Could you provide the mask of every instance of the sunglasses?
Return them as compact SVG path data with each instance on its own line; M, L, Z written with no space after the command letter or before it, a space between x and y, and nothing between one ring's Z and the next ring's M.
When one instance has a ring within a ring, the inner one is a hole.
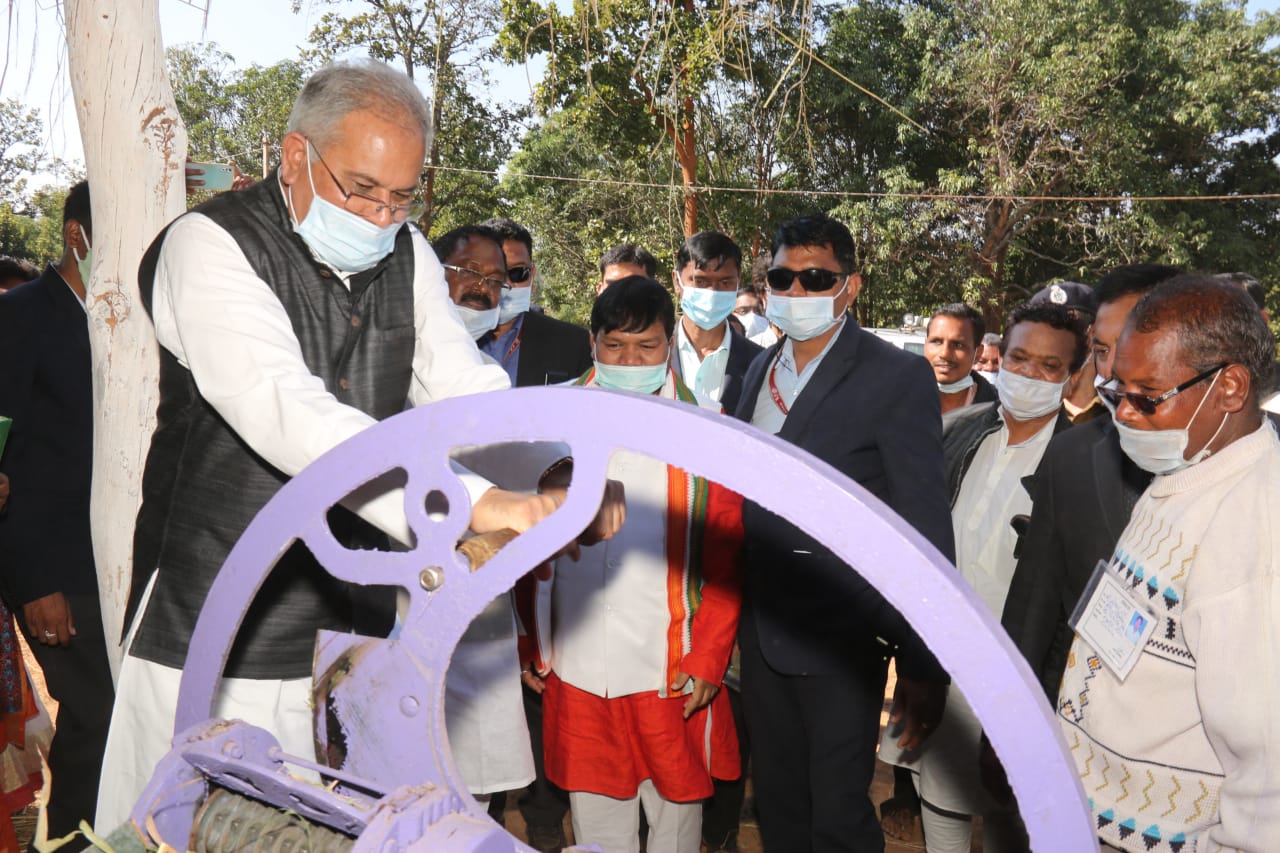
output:
M766 277L769 286L772 290L783 291L791 289L792 282L798 279L803 289L808 292L820 292L830 290L842 279L847 277L847 274L820 268L813 268L801 270L795 270L779 267L774 267L767 270Z
M1114 386L1117 380L1114 379L1098 388L1099 394L1106 398L1114 407L1118 407L1121 400L1127 400L1132 407L1141 414L1149 416L1155 414L1158 406L1185 390L1214 375L1231 363L1224 362L1155 397L1129 392L1120 391Z
M523 283L529 280L532 274L533 270L532 266L522 265L520 266L508 267L507 274L508 281L512 283L519 284Z

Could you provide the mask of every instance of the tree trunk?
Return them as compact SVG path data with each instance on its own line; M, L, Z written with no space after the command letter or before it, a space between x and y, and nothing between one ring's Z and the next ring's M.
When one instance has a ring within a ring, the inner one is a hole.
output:
M186 137L167 77L156 0L67 0L65 7L69 66L91 189L94 260L87 298L93 367L95 418L93 482L91 500L92 528L103 619L113 671L118 673L123 613L132 573L132 539L140 496L141 475L154 424L158 384L158 354L152 326L139 298L137 268L145 249L164 226L184 210Z

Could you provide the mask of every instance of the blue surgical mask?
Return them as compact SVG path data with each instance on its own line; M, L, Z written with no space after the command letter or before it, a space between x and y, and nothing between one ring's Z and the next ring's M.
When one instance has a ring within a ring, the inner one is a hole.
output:
M461 305L454 305L458 312L468 333L476 341L499 324L499 308L495 307L488 309L480 310Z
M681 310L695 325L704 330L711 330L719 327L733 310L737 297L736 291L720 291L709 288L699 288L682 285Z
M521 314L529 310L531 302L532 285L521 287L513 286L503 291L499 304L498 325L512 321Z
M622 365L604 364L596 358L594 362L595 373L594 380L597 386L609 390L628 391L643 394L652 394L659 390L665 382L669 366L665 357L661 363L653 365Z
M834 300L847 288L847 277L844 284L835 294L822 296L789 297L773 293L769 295L766 307L766 318L790 338L799 341L806 341L821 335L837 324L844 317L834 315Z
M372 268L393 250L397 233L403 224L394 222L384 226L379 226L326 200L316 193L309 161L307 171L313 199L306 215L300 223L294 219L294 230L306 243L316 258L343 273L356 273ZM291 218L294 217L291 190L289 186L289 205ZM308 141L308 157L311 149Z

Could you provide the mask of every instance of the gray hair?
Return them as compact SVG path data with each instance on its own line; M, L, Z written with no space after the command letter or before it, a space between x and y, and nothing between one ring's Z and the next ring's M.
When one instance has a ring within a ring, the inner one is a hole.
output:
M292 108L287 127L289 132L298 132L317 145L324 146L333 141L340 121L350 113L361 110L370 110L388 119L421 133L425 149L430 147L432 132L431 108L428 102L408 76L381 62L366 59L337 61L324 66L307 80Z

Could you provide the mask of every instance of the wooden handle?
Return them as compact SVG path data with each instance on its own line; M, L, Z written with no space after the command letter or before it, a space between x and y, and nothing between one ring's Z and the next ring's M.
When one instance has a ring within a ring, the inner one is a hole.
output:
M457 550L466 556L472 572L476 571L518 535L516 531L508 528L476 536L459 543Z

